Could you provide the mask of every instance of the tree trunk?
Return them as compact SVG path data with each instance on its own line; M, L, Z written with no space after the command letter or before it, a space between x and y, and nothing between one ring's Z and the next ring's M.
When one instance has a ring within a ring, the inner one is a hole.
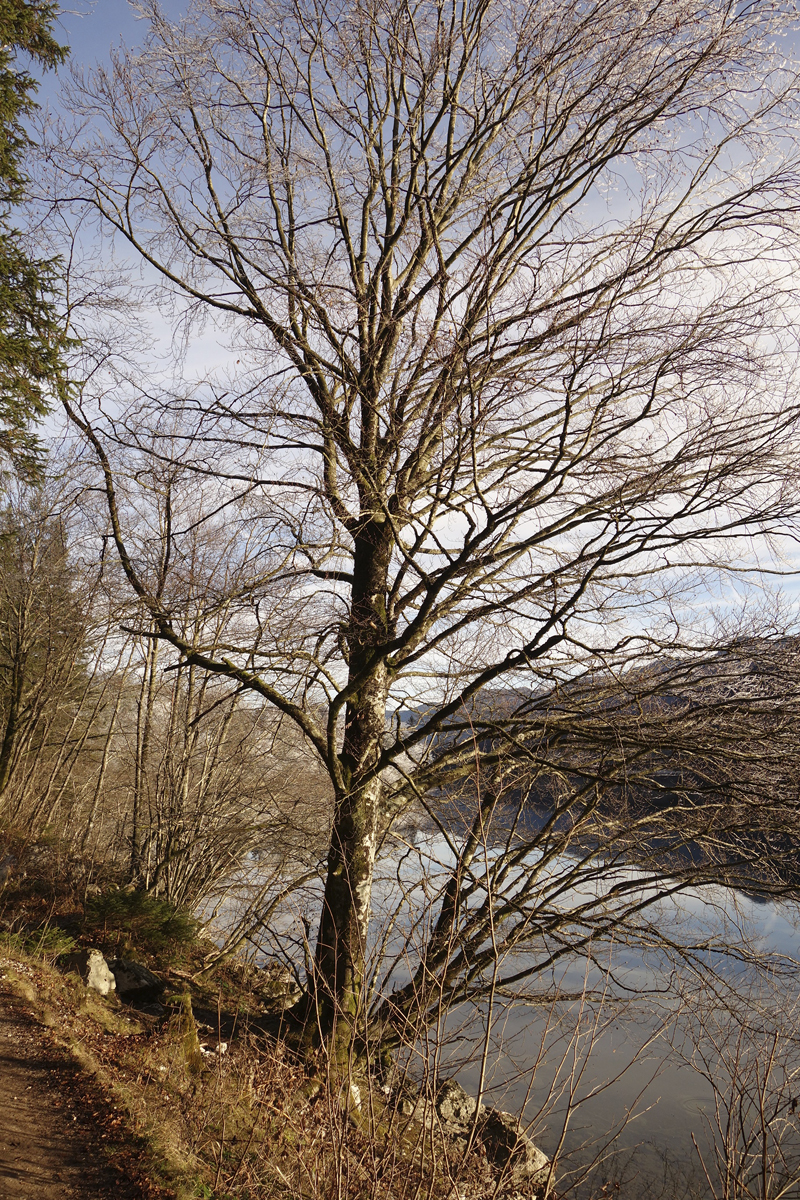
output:
M356 689L347 701L343 742L339 760L340 783L336 791L324 897L315 957L313 986L318 1031L337 1056L348 1054L359 1022L365 973L366 949L382 785L381 777L374 772L384 736L389 679L382 647L387 637L386 584L391 553L391 531L383 520L373 519L356 535L350 623L347 634L350 684Z
M10 782L20 731L20 721L26 670L24 655L20 654L13 663L11 684L8 696L8 709L0 749L0 797L4 796Z
M159 643L153 638L148 641L143 676L137 710L137 736L129 870L129 880L133 883L140 882L143 869L143 843L147 840L142 837L146 793L149 789L147 770L155 695L155 683L159 649Z

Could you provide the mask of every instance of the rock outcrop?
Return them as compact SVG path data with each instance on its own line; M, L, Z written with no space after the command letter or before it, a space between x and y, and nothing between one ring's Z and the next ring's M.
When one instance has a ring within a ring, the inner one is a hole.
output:
M440 1085L436 1093L434 1108L441 1122L448 1126L452 1125L462 1128L470 1126L479 1107L477 1101L471 1096L454 1080L445 1080ZM480 1105L480 1111L484 1112L484 1106Z
M488 1108L479 1121L478 1133L489 1160L503 1175L508 1184L515 1189L537 1190L542 1195L549 1181L549 1159L527 1136L519 1118L503 1111Z
M69 956L65 964L68 970L76 972L88 988L97 992L102 995L107 995L116 989L116 981L114 975L101 951L97 949L85 949Z
M262 998L269 1007L277 1011L287 1010L297 1004L303 993L292 973L284 964L277 960L272 960L258 971L258 989Z
M136 1003L154 1001L163 989L163 983L159 977L142 965L131 960L116 958L111 961L110 965L116 984L118 994L125 1003Z
M393 1106L402 1115L434 1127L447 1137L456 1151L465 1150L475 1126L475 1144L483 1149L487 1166L495 1180L493 1194L500 1200L544 1200L552 1184L549 1159L526 1134L522 1121L512 1114L480 1104L454 1080L445 1080L439 1085L432 1102L414 1091L412 1083L407 1079L391 1093Z

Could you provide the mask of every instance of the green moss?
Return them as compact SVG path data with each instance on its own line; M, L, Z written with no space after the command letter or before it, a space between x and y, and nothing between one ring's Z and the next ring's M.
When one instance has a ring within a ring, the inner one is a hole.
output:
M181 998L181 1032L184 1062L190 1074L198 1074L202 1072L204 1064L195 1021L192 1008L191 995L187 992Z

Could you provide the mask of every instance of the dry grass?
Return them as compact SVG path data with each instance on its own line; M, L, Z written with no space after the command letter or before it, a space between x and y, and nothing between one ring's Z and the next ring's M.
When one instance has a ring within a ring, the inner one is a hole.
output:
M67 975L8 940L0 949L7 978L40 1020L125 1111L130 1132L147 1145L153 1177L181 1200L198 1197L234 1200L432 1200L492 1194L485 1166L477 1154L466 1165L437 1132L388 1108L379 1084L360 1074L355 1094L346 1079L330 1080L296 1056L284 1041L266 1034L245 1010L248 973L242 970L243 993L234 994L235 967L229 965L225 992L217 991L218 1030L198 1022L199 1042L212 1042L236 1022L225 1053L204 1052L199 1061L186 1031L192 1008L176 994L169 1018L161 1022L87 990L75 975Z
M464 1161L463 1151L430 1122L405 1117L388 1105L379 1081L362 1070L330 1078L323 1060L312 1062L293 1052L264 974L236 958L220 962L210 971L203 969L211 947L191 935L168 944L138 936L133 956L167 980L168 1015L158 1019L87 990L78 977L57 969L68 953L79 946L99 948L108 955L128 950L125 897L109 876L103 886L114 902L100 923L85 920L101 903L88 903L87 864L66 859L57 845L23 847L0 837L0 845L19 865L0 885L0 956L13 987L56 1041L88 1071L125 1114L131 1136L146 1144L153 1177L181 1200L198 1197L238 1200L429 1200L484 1200L495 1193L493 1176L479 1150ZM227 1042L225 1054L199 1050L220 1040ZM121 928L109 923L121 903L125 911Z

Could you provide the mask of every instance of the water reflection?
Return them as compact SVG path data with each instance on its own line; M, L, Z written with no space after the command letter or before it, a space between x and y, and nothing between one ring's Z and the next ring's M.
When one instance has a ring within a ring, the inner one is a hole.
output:
M800 937L794 908L710 887L658 903L649 920L675 949L619 943L606 945L594 963L578 957L542 990L583 995L583 999L550 1004L501 998L492 1005L462 1006L446 1014L437 1030L419 1041L418 1062L457 1079L474 1095L482 1085L485 1103L525 1115L537 1144L548 1154L561 1153L561 1188L574 1196L595 1195L604 1178L631 1196L678 1195L668 1177L677 1171L689 1195L710 1195L703 1167L714 1177L712 1128L720 1107L720 1092L731 1084L720 1042L746 1030L738 1061L739 1085L761 1049L759 1040L782 1028L781 1067L785 1074L795 1068L794 964L800 957ZM449 866L449 852L443 840L422 844L418 838L413 853L387 864L376 888L376 940L382 915L394 910L401 889L412 905L415 886L435 896L437 874ZM401 924L395 933L396 949L415 932ZM408 976L401 954L394 971L394 984ZM786 1195L800 1196L800 1183Z
M498 996L492 1005L461 1005L443 1014L439 1023L420 1035L412 1063L418 1075L434 1066L440 1075L457 1078L474 1095L482 1085L484 1102L526 1116L537 1144L548 1154L560 1153L559 1194L576 1198L601 1195L687 1197L710 1195L699 1157L714 1177L711 1125L719 1111L721 1090L731 1086L731 1062L725 1058L740 1029L745 1031L739 1053L739 1087L773 1033L780 1031L782 1086L798 1064L794 966L800 957L800 937L794 907L709 887L658 903L647 917L654 934L648 946L645 923L636 942L619 939L594 948L594 959L576 955L559 973L532 979L527 990L539 999ZM380 861L374 889L375 912L370 939L378 992L402 985L413 972L437 911L437 893L454 859L445 839L418 834ZM270 954L277 949L302 964L303 913L314 912L320 894L310 888L300 911L273 924ZM514 953L516 967L537 963L531 948ZM776 1134L786 1135L786 1113L771 1116ZM566 905L581 899L578 889L563 897ZM542 996L573 996L545 1003ZM789 1152L798 1138L789 1128ZM785 1197L800 1197L799 1183Z

